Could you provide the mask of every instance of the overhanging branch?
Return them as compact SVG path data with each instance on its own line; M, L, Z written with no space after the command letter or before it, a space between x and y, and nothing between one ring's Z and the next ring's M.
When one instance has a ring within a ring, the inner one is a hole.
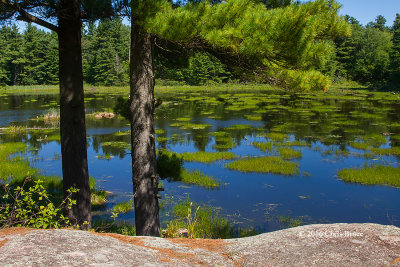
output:
M37 17L32 15L21 9L17 11L21 14L17 18L17 19L28 22L32 22L44 27L53 31L58 32L58 27Z
M13 3L7 0L0 0L0 4L5 7L9 9L19 13L19 15L16 19L21 20L27 22L32 22L53 31L58 32L58 27L46 21L28 13L15 2Z

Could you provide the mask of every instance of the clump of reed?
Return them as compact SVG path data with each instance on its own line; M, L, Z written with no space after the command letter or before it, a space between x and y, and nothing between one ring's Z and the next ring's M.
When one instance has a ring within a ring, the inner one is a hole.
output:
M338 171L338 175L344 182L359 183L369 185L381 185L400 186L400 167L389 166L385 165L365 165L364 167L354 168L350 168L342 169Z
M269 151L267 152L271 152L273 147L273 144L270 142L253 142L252 145L257 148L263 151L264 152Z
M188 161L193 161L206 163L210 163L215 161L224 160L228 160L233 159L238 157L233 153L231 152L210 152L198 151L196 152L185 152L181 154L183 158L183 160Z
M286 160L297 159L302 157L302 152L297 150L292 149L288 147L278 147L277 150L282 158Z
M286 175L294 175L299 173L299 164L295 162L286 161L279 157L250 157L231 162L226 165L227 168L244 172L251 172L272 173Z

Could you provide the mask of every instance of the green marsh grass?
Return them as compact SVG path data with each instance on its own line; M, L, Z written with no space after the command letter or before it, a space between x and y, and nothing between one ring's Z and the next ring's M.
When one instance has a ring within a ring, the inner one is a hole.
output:
M211 176L206 175L201 172L197 170L190 170L182 169L180 176L179 181L181 181L188 184L192 184L210 189L215 188L219 188L220 186L220 182L213 177Z
M212 146L214 148L218 150L229 150L234 148L237 146L232 137L228 136L229 137L220 138L216 138L216 144Z
M355 142L351 141L353 142L349 142L349 146L351 146L353 148L360 150L369 150L371 148L369 144L360 142Z
M278 147L277 150L282 158L286 160L297 159L302 157L302 152L297 150L292 149L288 147Z
M252 145L257 148L263 151L264 152L269 151L267 152L271 152L273 147L273 144L270 142L253 142Z
M175 127L179 127L180 129L189 130L189 129L196 130L202 130L211 127L211 125L210 124L206 124L183 122L176 122L178 123L173 123L168 126Z
M246 125L239 124L235 125L225 128L224 130L233 131L248 130L253 128L254 127L250 125Z
M371 148L370 151L375 154L382 155L388 155L386 156L392 155L400 157L400 147L394 147L390 148Z
M121 149L128 149L130 148L130 144L126 142L118 141L106 141L108 142L104 142L100 144L104 147L111 147Z
M185 152L181 154L182 156L184 161L193 161L206 163L210 163L215 161L224 160L228 160L237 158L237 157L234 153L230 152L208 152L199 151L195 152Z
M134 210L133 205L133 201L131 198L131 200L124 202L118 203L113 207L113 211L119 213L127 213Z
M302 147L305 146L309 146L309 144L303 141L295 140L294 141L284 142L276 142L275 141L274 146L287 146L285 147L298 146Z
M269 133L265 133L267 134L263 135L272 141L282 142L286 139L290 137L288 135L284 133L275 132L271 132Z
M338 175L344 182L359 183L369 185L387 185L399 187L400 185L400 167L396 167L383 165L368 165L363 167L350 169L342 169L338 171Z
M160 135L164 134L165 132L165 130L161 129L155 129L155 134ZM130 131L129 129L129 133L130 135Z
M102 233L116 233L122 235L132 236L136 236L136 229L134 225L124 221L116 221L109 219L100 219L98 220L94 220L92 224L92 228L97 232Z
M1 132L5 134L12 135L17 135L26 134L28 130L27 129L25 126L10 125L10 126L3 128L0 129Z
M12 142L10 143L4 143L0 144L0 160L4 160L9 159L9 157L13 154L17 153L22 152L25 150L26 150L27 146L25 143L19 142Z
M245 118L249 120L258 121L262 121L262 119L263 119L261 115L245 115Z
M156 141L160 143L165 142L169 141L168 140L168 137L160 136L162 137L156 137Z
M36 174L37 170L29 166L29 162L25 160L13 161L8 160L6 161L1 161L0 164L0 179L5 181L9 179L18 180L23 180L24 178L32 176Z
M106 153L102 153L104 154L97 155L96 158L104 160L109 160L113 158L114 156L111 155Z
M278 157L257 157L253 158L249 157L249 158L242 159L231 162L226 165L227 168L244 172L251 172L272 173L286 175L294 175L299 173L299 164L296 162L292 162L284 160Z
M200 205L193 203L190 199L186 199L174 204L173 205L171 214L173 219L168 222L167 227L163 232L165 237L183 237L185 236L189 238L220 238L227 239L225 238L243 237L255 235L260 233L255 229L248 229L234 228L232 224L229 223L227 219L222 218L219 214L217 210L210 206L206 205ZM185 231L185 235L181 233Z
M120 136L127 136L131 134L131 131L129 130L125 131L120 131L113 133L113 136L119 137Z

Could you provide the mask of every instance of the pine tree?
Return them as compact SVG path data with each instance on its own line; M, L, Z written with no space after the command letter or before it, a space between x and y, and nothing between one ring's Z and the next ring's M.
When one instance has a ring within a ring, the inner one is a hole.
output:
M127 68L129 44L129 28L122 24L122 19L116 19L111 21L107 20L100 21L98 28L91 28L92 36L87 38L90 43L88 48L91 54L88 58L86 77L87 81L92 84L107 85L117 85L126 84L128 81L128 72Z
M211 5L207 2L188 4L183 7L176 8L167 1L136 0L131 2L131 41L129 118L131 122L132 164L136 230L139 235L160 235L158 192L158 176L156 170L156 162L154 128L154 78L153 63L154 37L152 33L177 42L203 42L225 49L230 52L250 57L255 64L266 69L293 80L292 84L304 84L304 77L312 79L311 84L307 89L321 88L327 85L324 76L312 68L316 65L321 66L326 58L323 53L332 45L327 41L337 35L347 33L347 25L337 14L339 6L335 1L319 0L300 5L290 5L286 7L267 10L263 3L241 0L231 0Z
M392 49L390 55L390 63L391 79L393 82L400 83L400 14L396 14L396 17L391 30L392 30L393 36L392 40L393 44Z

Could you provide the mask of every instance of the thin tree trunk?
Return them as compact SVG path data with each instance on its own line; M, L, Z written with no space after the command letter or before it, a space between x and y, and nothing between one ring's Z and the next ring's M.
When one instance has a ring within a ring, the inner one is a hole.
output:
M134 22L136 18L132 17L131 39L130 82L130 93L131 133L132 157L132 165L134 194L135 222L137 235L156 236L160 236L159 208L158 197L158 178L156 164L154 125L154 86L153 63L153 43L152 36Z
M70 210L66 209L67 215L74 227L78 225L80 229L89 229L91 220L91 199L89 183L86 143L85 117L82 66L81 43L80 0L61 0L59 4L59 10L58 21L59 27L58 31L59 47L59 68L60 90L60 123L61 145L63 177L63 183L65 195L69 194L66 191L72 186L80 190L71 198L76 200L76 204Z

